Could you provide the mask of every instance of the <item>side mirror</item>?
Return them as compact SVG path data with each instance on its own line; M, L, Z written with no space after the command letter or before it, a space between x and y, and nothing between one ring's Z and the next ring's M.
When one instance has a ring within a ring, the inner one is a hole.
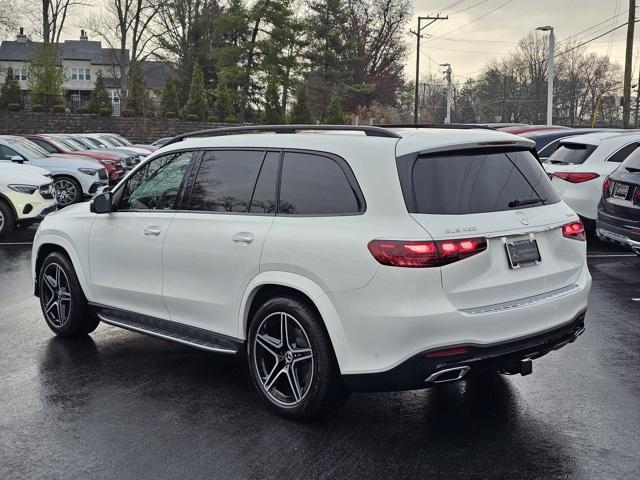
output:
M22 156L18 155L15 155L10 158L10 159L12 162L22 164L26 161L25 160Z
M112 192L104 192L97 195L91 200L90 205L90 211L97 214L106 214L112 211Z
M98 188L97 193L98 194L109 192L111 187L109 185L105 185Z

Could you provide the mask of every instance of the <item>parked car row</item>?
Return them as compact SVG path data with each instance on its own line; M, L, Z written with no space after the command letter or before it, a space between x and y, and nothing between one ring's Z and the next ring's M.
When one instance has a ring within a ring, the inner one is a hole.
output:
M581 218L587 229L603 240L627 247L640 255L640 149L640 132L617 129L569 129L565 127L531 126L510 126L501 129L514 132L535 141L539 158L553 185L560 196Z
M16 227L25 226L39 220L49 212L93 197L103 187L117 183L126 173L157 148L150 145L134 145L119 135L106 133L84 133L80 134L50 134L0 135L0 221L0 237L7 235ZM53 193L49 197L42 178L47 178Z

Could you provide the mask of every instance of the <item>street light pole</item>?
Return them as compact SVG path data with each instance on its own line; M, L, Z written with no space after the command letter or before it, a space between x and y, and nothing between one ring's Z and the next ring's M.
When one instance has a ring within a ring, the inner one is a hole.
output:
M537 27L536 30L543 31L549 31L548 65L548 83L547 102L546 125L553 125L553 92L554 70L555 43L554 28L550 26Z
M439 65L443 67L447 67L444 73L447 84L446 110L446 117L444 121L445 124L451 124L451 114L452 92L451 72L452 74L451 64L445 63Z

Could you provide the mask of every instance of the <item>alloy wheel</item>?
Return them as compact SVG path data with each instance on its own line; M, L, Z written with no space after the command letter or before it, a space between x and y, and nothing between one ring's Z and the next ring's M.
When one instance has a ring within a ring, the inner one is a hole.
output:
M67 206L73 202L77 195L77 190L75 185L71 181L64 179L59 179L54 182L54 186L56 194L56 198L58 202L61 206Z
M71 308L71 291L69 281L62 267L56 263L51 263L45 269L42 276L41 294L44 313L50 323L56 327L61 328L65 326L69 320Z
M5 220L3 212L0 209L0 232L2 231L4 226Z
M304 399L312 384L314 373L313 351L306 332L299 322L291 315L284 312L275 312L264 318L258 328L254 339L253 352L255 366L262 388L274 403L285 406L293 406L298 404Z

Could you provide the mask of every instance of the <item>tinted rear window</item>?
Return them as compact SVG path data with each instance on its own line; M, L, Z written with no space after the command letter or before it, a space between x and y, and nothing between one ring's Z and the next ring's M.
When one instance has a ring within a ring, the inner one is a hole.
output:
M572 143L563 143L549 157L547 161L548 163L557 164L582 164L591 154L596 148L596 146L592 145Z
M473 150L417 157L409 172L402 172L405 168L399 160L400 177L403 189L412 188L412 195L405 195L411 213L440 214L454 215L459 214L484 213L533 207L558 202L559 198L545 173L533 155L528 151L500 151Z

